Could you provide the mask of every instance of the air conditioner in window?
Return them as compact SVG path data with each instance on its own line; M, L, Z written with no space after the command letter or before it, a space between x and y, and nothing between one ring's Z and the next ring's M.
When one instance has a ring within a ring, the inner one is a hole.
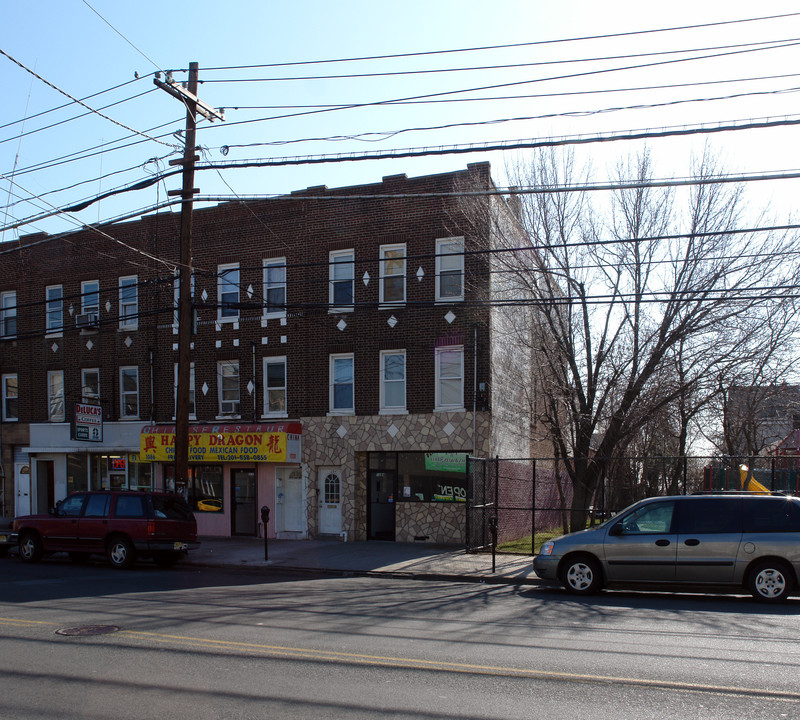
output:
M239 415L239 401L221 401L221 414L226 415Z
M96 328L99 324L97 313L84 313L76 316L76 328Z

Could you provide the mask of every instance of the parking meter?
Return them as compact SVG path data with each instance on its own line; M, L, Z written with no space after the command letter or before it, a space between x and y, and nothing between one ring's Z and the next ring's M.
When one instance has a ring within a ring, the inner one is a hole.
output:
M268 560L268 548L267 527L269 519L270 509L268 506L261 506L261 517L263 526L264 544L264 557L265 561Z

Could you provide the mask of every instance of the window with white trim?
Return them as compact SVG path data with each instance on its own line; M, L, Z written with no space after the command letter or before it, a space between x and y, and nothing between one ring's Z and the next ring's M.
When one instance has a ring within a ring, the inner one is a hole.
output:
M99 372L99 368L85 368L81 370L81 392L82 402L86 404L100 405Z
M8 291L0 293L0 337L15 337L17 333L17 296L16 291Z
M239 318L239 311L238 307L239 300L240 282L239 264L218 265L217 272L218 281L217 286L218 316L218 321L227 322L237 321Z
M64 422L65 418L64 393L64 374L62 369L55 371L48 371L47 376L48 406L48 419L52 422Z
M239 364L238 360L218 361L218 383L219 417L238 417L240 413L240 385Z
M351 248L347 250L331 251L329 255L329 299L330 311L335 312L352 311L354 307L354 252Z
M405 281L406 267L406 247L404 243L397 245L385 245L380 247L380 266L379 303L384 304L404 303L406 299L406 285Z
M63 331L63 289L62 285L46 286L46 333L59 333Z
M436 239L436 301L464 301L464 238L459 238Z
M190 362L189 385L189 419L196 419L195 392L195 362ZM174 369L174 407L175 409L173 417L177 417L177 400L178 378L178 371L179 365L175 362Z
M120 367L120 417L129 419L138 418L139 414L139 372L137 366Z
M406 355L405 350L385 350L380 352L380 410L384 413L404 413L406 409Z
M19 397L18 378L17 374L6 374L2 376L2 420L6 422L18 421L18 403Z
M464 381L464 355L463 346L444 346L436 349L435 362L435 387L435 410L463 410L464 405L463 385Z
M263 362L264 394L264 417L287 417L287 389L286 366L286 356L282 357L264 357Z
M138 276L119 277L119 327L122 329L138 329Z
M354 403L354 354L334 354L329 357L330 364L329 369L330 378L329 385L329 404L331 414L354 414L355 410Z
M264 316L268 318L286 317L286 259L282 258L264 259L263 280Z
M93 313L99 315L99 280L92 280L81 282L81 314Z

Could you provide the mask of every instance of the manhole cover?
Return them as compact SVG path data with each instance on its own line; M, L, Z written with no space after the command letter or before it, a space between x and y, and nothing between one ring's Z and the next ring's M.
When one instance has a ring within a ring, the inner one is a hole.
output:
M88 636L108 634L118 631L120 628L116 626L108 625L89 625L87 626L83 626L68 628L63 628L56 630L56 634L67 636Z

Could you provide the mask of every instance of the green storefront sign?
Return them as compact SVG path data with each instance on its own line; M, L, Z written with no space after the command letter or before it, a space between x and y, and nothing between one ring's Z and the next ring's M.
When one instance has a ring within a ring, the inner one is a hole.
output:
M425 453L425 469L431 471L455 472L462 473L466 473L466 463L467 453Z

